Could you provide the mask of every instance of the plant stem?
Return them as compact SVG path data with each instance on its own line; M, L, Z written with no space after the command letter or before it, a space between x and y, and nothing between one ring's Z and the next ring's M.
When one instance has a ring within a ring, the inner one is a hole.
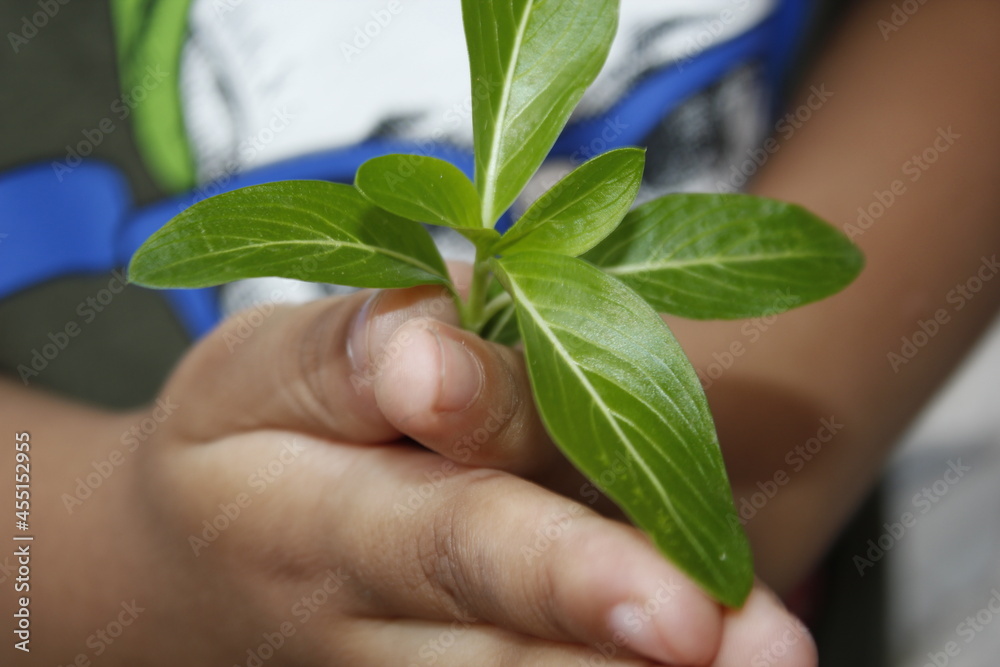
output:
M468 297L461 305L460 313L463 327L468 330L479 333L485 323L484 309L486 297L486 289L490 276L488 257L484 257L477 251Z
M490 320L504 308L511 303L512 299L508 292L502 292L485 304L483 315L483 325Z

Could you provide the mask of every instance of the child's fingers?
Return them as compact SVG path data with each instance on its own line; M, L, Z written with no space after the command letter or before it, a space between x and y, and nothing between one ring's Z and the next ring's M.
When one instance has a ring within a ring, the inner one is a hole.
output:
M347 639L337 638L329 650L333 655L351 655L353 667L382 667L389 665L420 667L427 665L438 667L507 667L513 665L540 667L590 666L611 667L654 667L654 663L636 657L624 647L611 643L586 646L542 640L482 624L473 624L460 620L441 622L363 619L353 622L349 632L341 634Z
M456 327L459 319L450 293L438 286L406 289L369 292L293 307L279 308L249 329L247 317L233 317L202 341L189 354L163 393L193 406L180 425L182 439L199 442L260 428L294 430L326 438L355 442L386 442L406 435L455 461L537 475L560 460L538 417L521 355L509 348L490 343ZM194 401L197 396L211 397L211 401Z
M721 644L722 609L666 561L637 530L607 519L538 486L505 472L461 466L430 452L392 446L331 444L302 436L262 431L221 440L209 446L180 448L156 463L157 489L174 489L174 493L155 492L156 515L171 518L159 524L177 551L170 557L186 561L207 580L245 592L242 603L279 625L295 608L333 572L344 581L315 604L311 638L342 634L342 624L349 619L408 619L447 623L460 619L548 641L582 645L615 644L667 664L707 665Z
M708 664L720 644L722 609L653 549L649 541L634 529L598 516L578 505L508 473L465 468L431 454L382 448L360 453L349 475L329 497L330 517L348 502L353 509L350 522L338 518L322 523L317 546L355 565L352 589L363 592L357 602L359 616L416 618L449 622L456 618L471 619L547 640L577 643L616 642L650 658L677 664Z
M723 610L658 553L638 531L594 514L574 503L508 474L458 468L418 453L396 459L388 452L378 454L370 475L389 475L396 491L387 495L361 465L355 468L352 489L345 489L363 510L361 525L374 521L385 529L377 544L359 537L351 542L362 549L352 554L354 562L377 563L389 558L402 567L392 576L364 568L358 576L366 595L380 606L366 611L373 615L423 618L463 628L482 623L545 641L573 643L602 650L609 661L639 655L671 665L708 665L726 667L766 664L776 667L816 667L816 648L805 626L791 615L774 595L758 584L742 610ZM477 642L501 636L470 634L469 652L482 647ZM511 642L509 634L496 646L516 649L525 643ZM449 662L443 654L441 664L491 664L473 660ZM422 642L409 648L433 650L436 645Z
M818 661L816 646L808 630L802 622L783 611L781 603L770 591L758 585L753 591L742 609L731 611L727 614L724 622L723 641L712 667L743 667L747 665L767 665L771 667L815 667Z
M772 596L754 594L742 612L725 612L655 550L649 541L633 528L598 516L584 507L503 471L467 468L429 452L395 446L341 445L289 434L262 432L220 440L207 447L187 447L161 458L155 468L160 481L153 485L158 516L174 517L157 525L176 537L177 556L195 563L211 581L240 581L240 587L255 590L248 603L277 624L332 571L344 577L343 589L324 597L316 612L314 639L335 633L347 619L410 619L446 623L461 619L548 641L589 646L619 646L666 664L734 667L759 662L790 667L811 667L811 646L806 636L787 633L798 625Z
M552 467L559 457L537 413L522 355L510 348L485 341L471 333L437 320L422 318L408 321L397 329L387 344L389 348L405 350L384 367L375 381L375 396L382 413L393 427L429 448L452 460L471 465L491 467L521 474L538 474Z

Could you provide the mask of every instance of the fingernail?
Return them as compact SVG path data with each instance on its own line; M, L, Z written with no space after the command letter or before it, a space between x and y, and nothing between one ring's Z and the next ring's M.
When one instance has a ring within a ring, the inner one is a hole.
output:
M460 412L470 407L480 395L484 381L484 372L479 360L463 342L455 339L446 331L440 331L435 328L430 330L436 336L440 348L441 362L441 382L434 410L441 412Z
M619 641L632 651L654 659L658 661L673 662L675 657L667 649L652 618L637 604L629 602L616 605L610 612L608 618L609 627L616 642Z
M347 341L347 354L353 369L357 371L364 371L370 362L369 351L369 335L372 312L384 293L383 291L376 291L367 299L355 315L350 325Z
M722 617L718 605L690 583L686 585L678 577L666 576L659 579L651 587L648 580L637 585L633 590L638 593L612 608L607 617L609 629L631 649L657 661L672 664L704 664L709 662L721 636Z
M348 353L355 371L367 371L371 365L379 366L384 365L384 356L385 347L397 329L408 320L423 317L446 322L458 322L458 316L447 292L427 286L403 290L381 290L374 293L365 303L354 318L348 340Z

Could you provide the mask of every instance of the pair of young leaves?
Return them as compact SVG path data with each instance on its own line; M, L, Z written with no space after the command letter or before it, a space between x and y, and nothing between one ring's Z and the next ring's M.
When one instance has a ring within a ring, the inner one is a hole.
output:
M490 307L469 309L466 325L510 342L510 327L516 320L538 409L550 433L567 457L625 510L665 554L725 605L740 606L751 588L753 575L749 547L736 515L711 417L698 378L657 312L703 319L755 317L823 298L848 284L861 269L861 255L843 236L799 207L740 195L671 195L630 210L642 178L643 151L628 148L607 152L578 167L532 205L502 237L493 227L543 161L583 92L603 65L617 25L617 0L463 0L463 15L472 75L475 183L449 163L425 156L393 155L372 159L359 168L355 187L318 181L270 183L219 195L191 207L154 234L133 258L129 275L134 282L155 287L203 287L251 277L274 276L375 288L450 283L445 266L422 222L454 228L477 247L478 276L495 276Z

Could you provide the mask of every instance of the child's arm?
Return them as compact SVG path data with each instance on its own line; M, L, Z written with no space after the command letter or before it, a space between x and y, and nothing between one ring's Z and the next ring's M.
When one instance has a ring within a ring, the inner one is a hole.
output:
M873 0L861 3L828 48L819 65L804 78L799 104L806 103L814 87L833 94L815 109L802 108L807 121L779 125L780 150L770 158L753 186L756 193L801 203L850 233L867 255L867 268L843 294L782 316L775 322L701 323L670 321L682 344L705 375L734 342L741 352L707 391L720 429L738 503L775 479L786 481L762 509L744 508L761 576L780 591L792 586L816 560L874 482L892 445L997 312L1000 296L1000 129L996 111L1000 103L1000 39L1000 4L965 0L920 4L917 13L893 16L893 6L918 4ZM822 419L838 424L825 429Z

